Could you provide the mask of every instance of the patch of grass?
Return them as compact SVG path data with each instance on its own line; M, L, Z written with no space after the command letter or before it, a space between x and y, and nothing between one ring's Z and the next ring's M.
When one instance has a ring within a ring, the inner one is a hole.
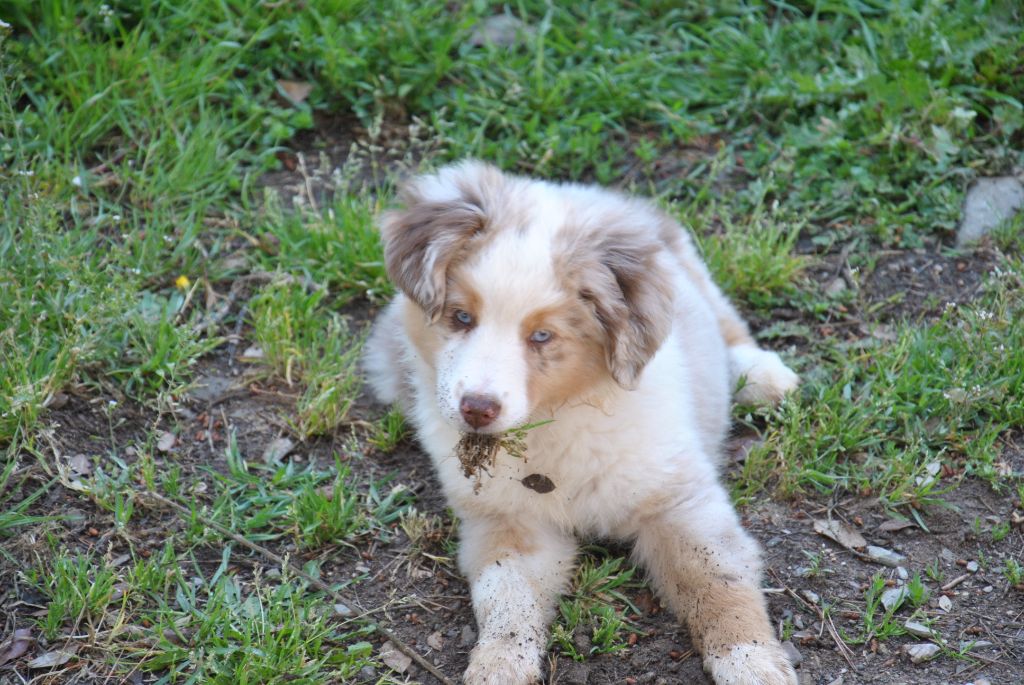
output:
M268 271L279 270L329 290L336 308L357 297L378 301L394 292L385 272L380 236L376 227L376 217L382 208L381 198L357 193L349 194L342 189L328 207L318 211L310 209L293 212L284 212L273 194L267 194L261 236L252 239L261 247L254 252L257 265Z
M345 318L324 306L326 291L318 288L309 293L304 285L292 283L281 283L268 286L252 300L253 333L263 353L266 366L290 386L301 385L301 392L296 401L296 417L292 427L301 438L333 430L344 420L361 387L361 378L357 368L362 339L351 333Z
M939 502L945 488L937 476L937 463L955 456L968 474L979 475L998 488L1001 482L995 462L997 453L991 448L1001 428L1024 423L1024 405L1003 400L1024 394L1024 300L1020 295L1020 272L1010 266L991 279L988 295L971 307L950 308L939 321L921 327L908 323L901 326L892 345L833 348L834 360L808 377L800 393L772 411L765 443L751 451L739 478L736 492L750 494L776 476L781 493L790 495L810 488L831 491L836 487L879 494L890 506L906 506L916 509Z
M351 678L364 666L372 665L372 646L363 639L364 632L341 632L331 621L330 606L300 583L286 577L270 584L258 576L248 583L226 572L231 548L227 547L221 565L210 580L198 584L178 582L173 599L152 617L155 646L138 654L141 667L148 671L162 672L168 681L227 683L315 683L333 680L344 681Z
M0 473L0 538L7 537L15 533L18 528L25 526L52 520L61 520L61 516L45 516L33 515L26 513L30 506L47 492L53 484L53 480L26 495L14 501L16 497L21 491L24 484L24 477L17 483L11 482L19 463L17 459L11 457L13 450L8 450L8 458ZM6 552L0 549L0 554L7 556Z
M31 572L29 578L49 599L46 615L41 624L44 636L52 640L64 632L68 624L74 633L82 623L88 624L92 630L97 629L113 597L116 577L114 572L104 560L88 556L71 556L65 553L58 553L44 573Z
M577 570L571 594L559 603L559 619L553 628L549 643L563 654L580 662L592 655L620 651L626 648L626 623L621 606L628 606L635 614L636 610L622 592L623 588L635 585L633 578L636 569L628 567L623 559L609 556L599 559L587 555Z
M383 452L390 453L409 436L410 429L403 415L397 407L392 407L374 423L373 432L368 441Z
M1011 558L1007 558L1004 563L1003 574L1011 586L1019 590L1024 588L1024 567L1015 559Z

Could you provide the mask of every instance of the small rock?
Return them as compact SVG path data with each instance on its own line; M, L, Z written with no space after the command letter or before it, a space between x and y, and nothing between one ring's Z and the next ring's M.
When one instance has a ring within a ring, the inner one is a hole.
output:
M462 629L460 636L460 647L467 648L473 647L476 642L477 634L473 627L467 624Z
M340 616L345 618L350 617L354 614L353 610L345 604L341 603L336 603L333 608L335 613Z
M903 587L890 588L884 591L881 596L881 603L886 610L894 609L903 603L907 593L907 589L904 585Z
M804 599L809 603L813 605L818 605L820 602L820 596L816 593L810 590L800 590L800 596Z
M397 649L391 641L387 641L381 646L379 655L382 662L397 673L403 673L408 669L412 662L412 658Z
M265 356L263 350L257 346L250 346L243 351L242 356L242 360L256 360L261 359Z
M874 561L883 565L895 568L906 562L905 556L896 552L880 547L868 545L866 548L866 554Z
M919 664L932 658L938 654L940 650L939 646L932 643L918 643L904 646L903 650L914 664Z
M909 578L909 574L907 569L902 566L898 566L896 570L897 575L900 579L905 581Z
M157 446L158 451L163 452L169 452L174 446L176 442L176 436L171 431L160 431Z
M976 573L979 569L979 565L977 561L972 560L967 562L966 566L966 570L971 573Z
M433 649L439 651L443 649L443 638L440 631L435 631L426 638L427 645Z
M372 681L376 681L376 673L375 669L371 666L365 666L360 670L360 674L365 680Z
M962 219L957 236L957 245L961 246L977 241L989 232L1014 216L1024 205L1024 185L1017 178L1010 176L978 179L967 192L964 202Z
M982 588L982 592L986 593L990 593L994 590L993 586L989 585Z
M972 641L960 641L960 651L962 652L968 650L979 649L993 646L992 642L985 640L976 640Z
M952 600L948 597L942 594L937 601L939 608L943 611L948 613L952 608Z
M785 653L791 664L795 667L800 665L803 660L803 656L791 641L788 640L781 643Z
M281 437L272 441L265 449L262 456L264 463L270 465L280 462L294 448L295 444L292 440L287 437Z
M825 288L825 294L831 296L836 296L847 290L847 285L845 281L842 277L835 277Z
M933 637L933 631L927 626L919 622L911 620L907 620L904 625L907 632L918 637L929 638Z
M940 552L940 557L945 561L949 563L955 563L956 559L956 555L952 551L947 548L943 548Z
M992 685L991 681L986 678L979 678L975 680L971 685Z

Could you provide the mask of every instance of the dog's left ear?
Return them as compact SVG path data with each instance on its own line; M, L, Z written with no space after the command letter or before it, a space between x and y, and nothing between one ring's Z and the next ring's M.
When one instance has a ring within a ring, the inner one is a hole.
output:
M605 334L606 363L613 378L623 388L634 389L644 368L660 347L671 329L674 304L669 274L659 261L665 247L657 238L649 237L643 231L611 229L596 237L597 243L586 248L590 258L584 259L578 278L579 296L590 304Z

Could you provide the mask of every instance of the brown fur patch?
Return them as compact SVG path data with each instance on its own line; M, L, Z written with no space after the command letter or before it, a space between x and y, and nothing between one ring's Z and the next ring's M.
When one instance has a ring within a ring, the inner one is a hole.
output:
M436 370L436 360L443 343L443 339L437 326L431 325L426 318L422 309L415 303L410 300L405 300L405 305L402 310L402 323L409 338L416 350L432 369Z
M527 388L531 406L551 411L575 398L582 398L608 374L604 361L603 333L594 317L581 302L568 299L561 305L536 311L524 318L520 326L520 335L525 342L529 374ZM549 342L541 344L527 342L532 333L541 329L549 331L554 335Z

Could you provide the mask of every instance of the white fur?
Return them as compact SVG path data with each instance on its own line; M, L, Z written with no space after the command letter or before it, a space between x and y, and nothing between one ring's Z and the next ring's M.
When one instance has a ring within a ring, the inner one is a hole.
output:
M463 519L460 564L470 581L480 637L464 679L468 683L530 683L540 676L548 624L571 575L577 535L639 540L637 554L641 563L658 565L666 548L699 570L713 570L756 589L760 578L757 546L742 529L716 470L717 454L728 429L732 383L743 374L756 398L777 398L796 385L796 377L775 355L752 346L726 348L707 289L725 301L711 282L698 283L667 250L662 258L676 294L673 331L644 369L635 390L628 391L608 382L597 397L579 398L547 416L528 405L526 351L517 326L524 315L549 301L560 285L552 267L553 239L566 217L621 211L623 198L595 188L521 181L518 196L529 222L490 241L467 265L486 308L473 333L449 340L436 360L422 359L404 329L404 317L419 315L415 304L400 294L381 316L367 345L366 367L371 384L383 402L401 399L455 512ZM459 413L459 399L466 391L497 396L504 406L493 430L505 430L533 420L554 420L527 433L527 461L501 452L489 475L483 475L478 492L452 453L465 425ZM718 684L789 685L796 679L776 643L757 647L737 643L726 656L706 655L706 666ZM420 181L420 191L436 201L458 197L455 186L480 168L462 164ZM543 495L522 485L523 477L541 473L553 482L556 490ZM708 552L700 563L683 543ZM759 635L772 632L765 619L758 624ZM664 529L668 538L649 538ZM654 222L641 212L638 220Z

